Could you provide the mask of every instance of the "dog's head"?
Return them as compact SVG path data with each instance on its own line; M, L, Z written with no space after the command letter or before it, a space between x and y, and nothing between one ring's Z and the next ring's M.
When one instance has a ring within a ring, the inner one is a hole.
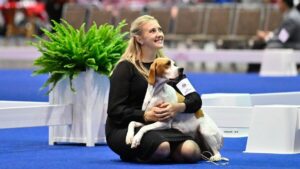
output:
M152 85L154 85L155 84L157 79L159 78L164 79L171 80L176 78L183 73L183 68L180 68L175 65L174 61L171 60L167 58L156 58L152 64L151 63L150 70L148 79L148 83Z

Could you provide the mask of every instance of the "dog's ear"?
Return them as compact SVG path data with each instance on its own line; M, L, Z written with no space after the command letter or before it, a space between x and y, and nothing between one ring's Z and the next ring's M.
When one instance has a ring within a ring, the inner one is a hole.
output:
M151 64L150 68L148 80L148 83L153 86L155 83L156 69L156 62L155 61Z

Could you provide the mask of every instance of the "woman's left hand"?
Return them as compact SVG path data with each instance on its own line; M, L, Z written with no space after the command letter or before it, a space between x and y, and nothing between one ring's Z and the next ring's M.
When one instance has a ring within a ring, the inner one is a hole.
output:
M160 112L161 114L161 118L160 116L159 121L164 121L169 120L176 116L176 114L184 111L185 109L185 104L183 103L177 103L173 104L169 103L163 103L159 105L159 108L161 108Z

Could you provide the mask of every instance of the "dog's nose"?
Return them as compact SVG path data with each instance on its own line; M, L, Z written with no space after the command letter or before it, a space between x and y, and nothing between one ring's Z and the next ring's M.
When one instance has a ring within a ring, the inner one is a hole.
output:
M178 70L179 74L183 74L184 68L178 68Z

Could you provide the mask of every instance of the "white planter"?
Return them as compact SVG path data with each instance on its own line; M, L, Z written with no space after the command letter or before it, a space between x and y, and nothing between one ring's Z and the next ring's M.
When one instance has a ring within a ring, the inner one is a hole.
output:
M107 111L109 88L109 81L108 77L94 72L93 70L87 70L86 72L82 72L78 77L73 80L73 85L76 91L74 94L70 89L69 79L61 80L50 94L49 101L52 104L72 104L72 125L64 126L49 126L49 144L52 145L55 143L63 142L64 143L84 143L88 146L93 146L97 143L106 143L105 134L105 123L107 116Z

